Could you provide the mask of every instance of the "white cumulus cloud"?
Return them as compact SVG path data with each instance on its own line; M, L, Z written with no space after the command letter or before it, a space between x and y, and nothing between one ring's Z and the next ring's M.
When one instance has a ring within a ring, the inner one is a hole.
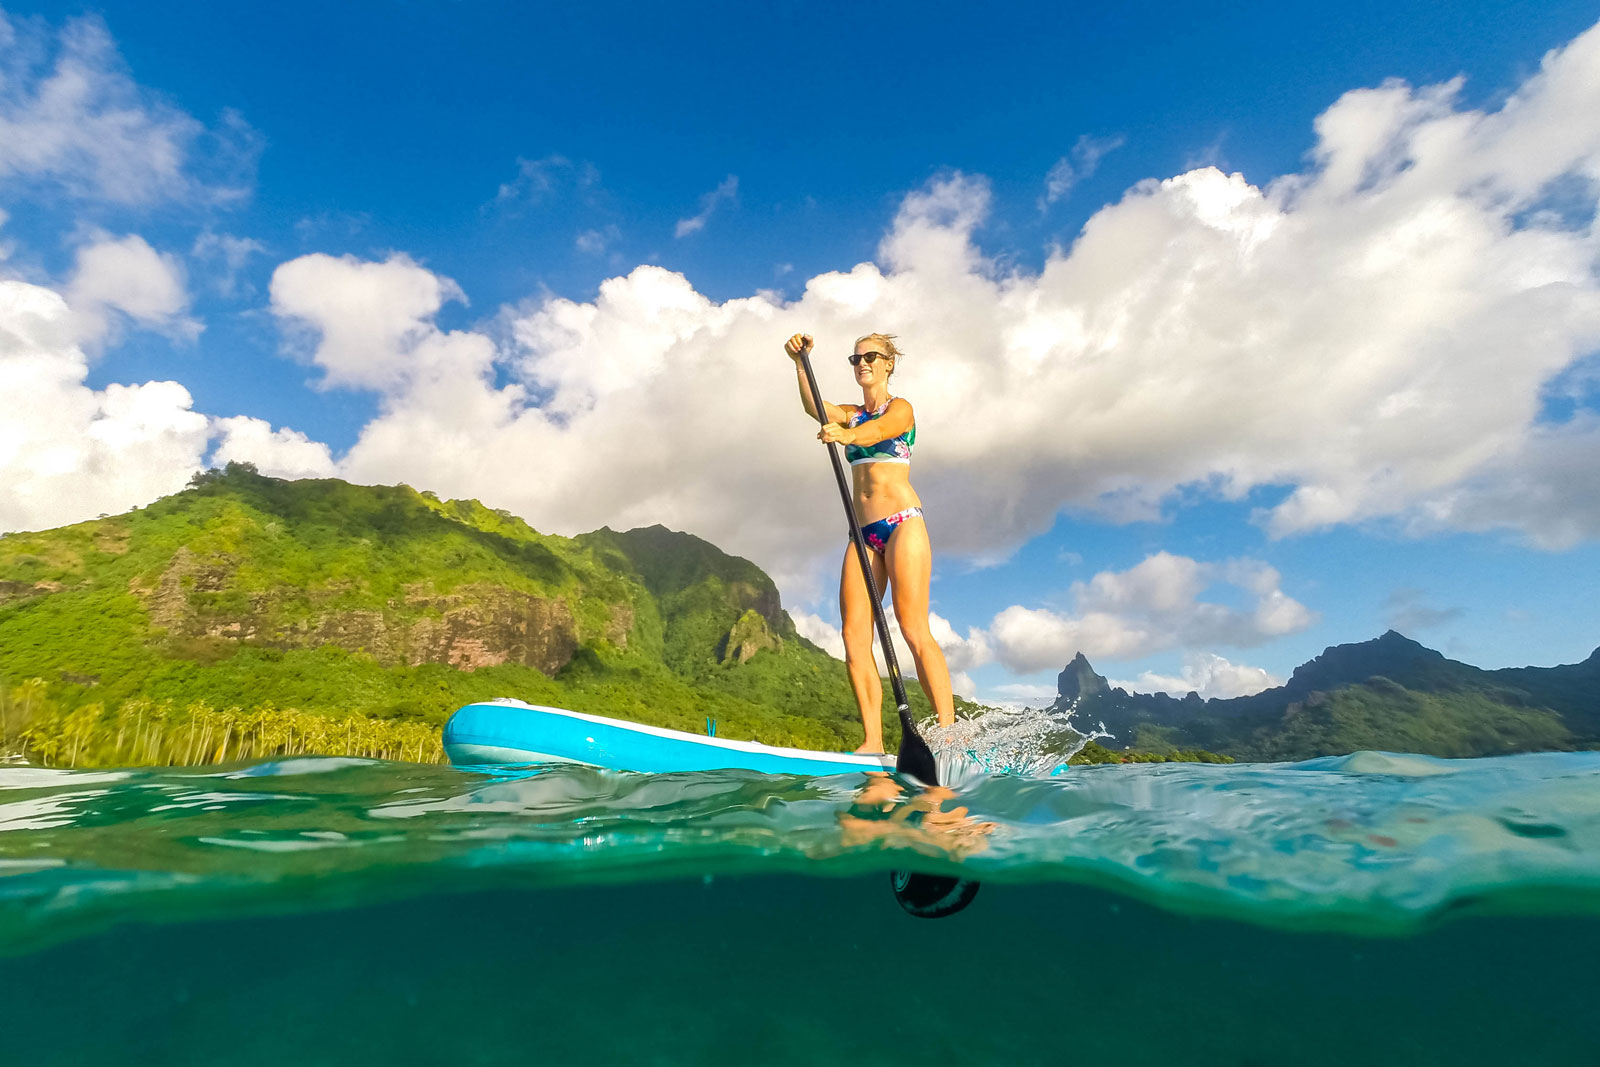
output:
M1192 691L1204 699L1246 696L1283 684L1283 680L1260 668L1231 662L1215 653L1200 652L1184 655L1180 676L1169 676L1147 671L1130 681L1108 680L1110 685L1141 693L1165 693L1176 696L1183 696Z
M7 407L0 431L0 530L39 529L81 521L102 513L118 513L181 489L200 462L208 441L207 419L192 410L191 394L175 381L154 381L136 385L112 384L99 391L85 385L89 362L77 339L79 321L65 299L50 289L15 280L0 280L0 395Z
M211 465L220 467L232 462L253 463L261 474L280 478L313 478L334 476L336 467L328 445L310 440L304 433L288 428L274 429L266 420L245 416L234 416L212 420L210 429L213 436L219 439L210 458Z
M1118 660L1135 658L1175 648L1252 647L1308 627L1317 618L1309 609L1282 592L1277 571L1259 561L1239 560L1221 564L1206 563L1160 551L1124 572L1105 571L1070 587L1074 610L1067 613L1015 605L998 613L985 632L995 658L1018 674L1061 668L1080 652L1093 659ZM1248 608L1240 609L1200 598L1209 588L1230 584L1253 599Z
M192 340L202 330L199 322L182 315L190 305L182 265L174 255L159 253L137 234L118 238L102 235L77 251L75 270L65 289L68 302L75 313L79 337L92 343L102 340L114 324L113 312L120 312L142 326L156 329L175 337Z
M834 658L842 660L845 654L842 636L839 627L816 614L790 608L789 613L800 635L818 646Z
M476 381L493 359L493 344L480 333L440 331L431 321L447 300L466 300L454 281L434 274L400 254L381 262L361 261L352 256L336 257L318 253L300 257L276 268L271 283L272 310L289 324L309 326L316 338L311 360L325 371L324 385L360 387L396 394L438 385L444 380L461 374Z
M991 661L986 634L971 628L963 638L947 620L934 611L929 613L930 632L946 658L954 692L971 697L977 689L967 670ZM836 658L842 659L846 656L840 627L818 615L808 612L791 610L790 614L800 634ZM899 627L898 620L891 610L885 610L891 639L903 677L917 678L915 661ZM873 655L881 670L885 669L880 647L874 635Z

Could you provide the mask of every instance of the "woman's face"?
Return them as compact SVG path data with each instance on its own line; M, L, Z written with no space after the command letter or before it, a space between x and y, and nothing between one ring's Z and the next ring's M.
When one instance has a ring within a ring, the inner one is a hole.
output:
M865 386L886 380L892 368L892 360L883 353L881 345L868 341L862 341L855 347L855 354L860 355L873 352L878 358L869 363L864 359L858 362L853 369L858 383Z

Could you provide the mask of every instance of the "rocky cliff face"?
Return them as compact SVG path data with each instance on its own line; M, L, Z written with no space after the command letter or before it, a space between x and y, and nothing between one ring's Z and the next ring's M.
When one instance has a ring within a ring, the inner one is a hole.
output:
M772 633L764 616L756 609L749 609L741 616L721 642L718 652L719 661L725 663L731 662L746 663L759 651L779 648L782 641Z
M493 585L466 586L442 594L417 584L380 609L337 607L333 602L349 598L351 583L331 582L317 590L238 591L235 576L237 561L222 555L203 558L182 546L155 580L134 578L129 589L144 602L153 626L171 640L195 639L287 649L332 646L370 655L385 666L437 663L468 670L514 662L552 675L569 663L586 637L597 637L625 649L634 619L631 605L609 604L609 617L599 633L584 634L566 597L541 597Z
M1083 653L1079 652L1058 676L1058 702L1064 707L1080 700L1109 694L1110 688L1106 679L1096 673Z
M63 587L62 583L48 580L34 582L0 581L0 605L15 600L21 600L60 591Z

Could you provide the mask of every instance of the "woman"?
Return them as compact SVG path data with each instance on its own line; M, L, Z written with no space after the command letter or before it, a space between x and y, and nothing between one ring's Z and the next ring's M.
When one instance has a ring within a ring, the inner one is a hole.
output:
M818 439L843 445L852 470L854 504L869 550L875 588L880 598L886 586L892 591L893 607L903 637L912 654L919 682L944 727L955 722L949 677L944 655L931 636L928 622L931 550L919 499L909 480L909 461L915 437L915 417L909 401L890 396L888 384L900 354L890 334L876 333L859 338L849 359L863 394L862 405L825 405L825 420ZM854 546L847 544L841 574L840 599L847 669L865 728L865 742L856 752L883 753L881 681L873 654L874 624L871 603ZM814 345L811 335L795 334L784 346L794 363L803 407L813 419L818 418L799 357Z

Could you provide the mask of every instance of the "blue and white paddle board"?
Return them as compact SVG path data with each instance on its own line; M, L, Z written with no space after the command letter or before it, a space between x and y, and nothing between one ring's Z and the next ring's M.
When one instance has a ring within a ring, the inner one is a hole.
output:
M654 773L727 769L745 769L774 774L824 775L895 769L895 757L889 754L863 755L779 747L702 735L506 699L464 705L451 716L443 732L443 746L450 761L457 766L520 765L535 763L577 763L611 769Z

